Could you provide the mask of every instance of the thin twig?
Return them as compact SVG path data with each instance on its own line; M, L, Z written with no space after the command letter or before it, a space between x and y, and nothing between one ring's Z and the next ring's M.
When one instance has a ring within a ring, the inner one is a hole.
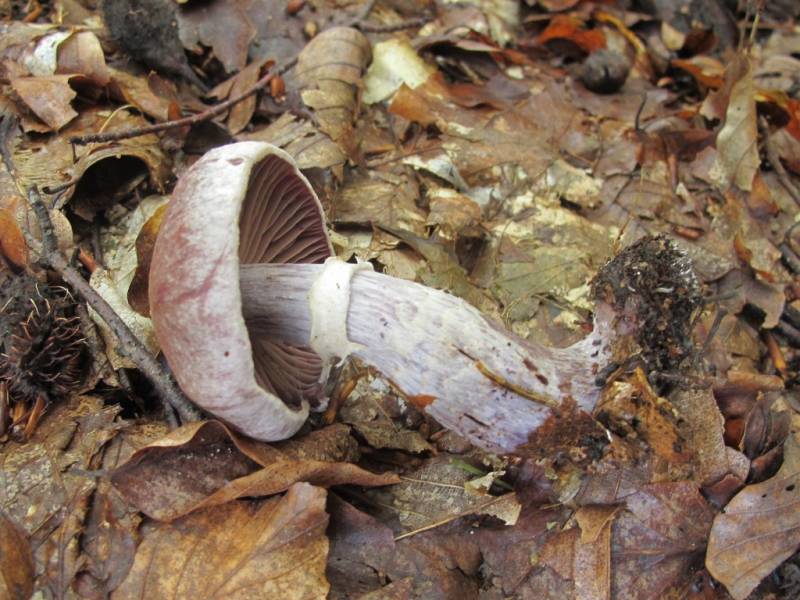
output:
M427 531L434 529L460 518L478 513L495 504L506 499L508 494L492 497L491 499L479 505L471 507L466 510L450 515L448 515L436 521L429 524L407 532L398 535L393 538L395 542L418 534Z
M71 266L58 248L52 221L35 185L28 190L28 200L38 220L42 237L40 262L56 271L66 283L70 285L105 322L121 342L120 352L128 356L151 382L163 403L168 420L172 420L170 406L178 412L183 423L198 420L199 414L154 357L131 331L127 325L108 303L89 284L77 270Z
M83 145L91 143L117 141L176 128L191 126L210 120L226 111L236 104L248 98L270 83L274 79L291 69L297 63L297 55L279 67L267 73L252 86L241 94L213 106L197 114L187 117L146 126L113 132L106 132L81 136L76 136L69 139L72 144Z
M80 182L82 175L74 177L73 178L61 184L52 187L48 186L42 186L42 192L49 195L54 195L59 193L71 187L76 185Z
M378 0L367 0L364 5L354 18L349 21L346 26L352 27L356 27L362 23L366 20L376 4Z
M357 28L364 33L391 33L408 29L412 29L421 27L428 23L431 19L427 17L421 17L419 18L413 19L394 24L380 25L371 25L367 23L359 24L358 23Z

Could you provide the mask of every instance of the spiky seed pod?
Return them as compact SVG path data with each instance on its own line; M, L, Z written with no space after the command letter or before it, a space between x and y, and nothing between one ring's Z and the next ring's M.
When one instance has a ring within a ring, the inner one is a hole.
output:
M70 393L80 386L85 368L85 344L79 317L75 314L76 302L66 288L44 284L25 274L9 277L0 282L0 401L3 405L0 411L0 436L10 432L13 437L26 438L32 433L38 421L50 403Z

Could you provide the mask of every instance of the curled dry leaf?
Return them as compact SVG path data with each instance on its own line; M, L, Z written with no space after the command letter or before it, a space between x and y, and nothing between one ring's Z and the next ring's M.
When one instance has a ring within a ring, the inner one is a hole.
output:
M713 576L724 584L730 594L738 600L746 598L759 582L796 551L800 540L800 512L796 509L800 500L800 439L795 435L787 439L784 449L784 462L777 474L764 482L748 486L738 493L715 519L711 530L706 558L706 566Z
M238 437L217 421L187 425L135 453L129 462L114 471L112 481L128 500L148 516L158 520L171 521L198 509L222 504L238 498L268 496L284 491L300 480L326 487L349 483L365 486L388 485L399 481L394 474L376 475L349 463L291 457L306 454L299 440L284 453L268 445ZM309 442L316 447L320 439L314 437ZM322 458L317 448L310 451Z
M115 142L72 147L69 141L70 136L137 128L149 123L144 117L125 110L112 111L97 109L86 109L57 136L22 138L12 149L14 163L17 167L21 185L27 187L36 183L40 188L58 186L72 180L78 180L78 184L66 188L59 198L59 203L74 198L73 209L90 221L98 211L104 210L130 193L131 189L144 179L148 179L152 187L161 190L170 173L170 161L159 145L159 138L153 134Z
M351 158L356 150L356 141L353 135L353 126L358 108L358 93L363 71L372 56L368 39L360 32L354 28L334 27L323 32L311 40L299 55L294 77L304 104L314 111L321 131L329 136Z
M754 178L760 164L757 141L756 107L750 60L746 54L740 53L726 70L726 84L730 86L730 94L725 116L725 122L717 136L716 147L718 151L717 161L712 169L712 176L723 190L734 184L741 190L751 191Z
M0 597L12 600L26 600L32 595L34 584L34 563L29 540L24 531L2 511L0 511Z
M143 539L128 577L112 596L116 600L151 598L326 598L329 586L325 578L325 569L328 546L325 530L329 519L325 511L326 491L302 482L291 487L285 496L258 503L236 502L202 511L170 524L157 524L144 530Z
M105 268L99 266L91 273L90 284L115 310L141 342L155 355L159 348L147 310L147 303L143 305L144 312L130 304L131 292L146 295L148 289L141 290L142 284L138 283L139 288L134 289L132 283L137 277L142 278L142 269L149 269L149 259L157 231L151 231L159 225L158 215L163 214L167 201L167 197L151 196L142 200L133 211L128 212L119 207L108 211L110 223L100 234L100 249ZM105 322L92 311L92 315L106 341L106 351L114 368L133 368L133 363L116 351L116 338ZM143 302L138 298L140 309Z
M79 114L71 107L71 102L78 94L69 86L69 81L72 75L54 75L38 77L20 77L12 80L11 85L14 91L26 106L46 125L46 129L37 128L33 125L25 129L34 129L38 131L57 131L75 118Z
M80 75L95 85L102 87L109 83L110 77L110 71L106 64L102 47L94 33L90 31L76 31L58 45L56 73Z
M136 238L136 262L135 271L128 287L127 296L128 303L135 311L144 316L149 317L148 282L148 278L153 249L160 225L168 205L164 203L153 212L141 228Z
M366 104L370 104L382 101L388 98L403 84L413 89L425 82L435 71L433 67L421 59L409 42L407 38L392 38L375 45L373 49L373 59L364 78L364 91L363 100Z

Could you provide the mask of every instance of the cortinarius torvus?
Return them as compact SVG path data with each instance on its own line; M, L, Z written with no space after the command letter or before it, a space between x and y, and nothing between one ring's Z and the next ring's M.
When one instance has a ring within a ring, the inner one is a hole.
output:
M597 303L593 332L570 348L556 349L528 342L501 328L460 298L411 282L373 272L368 263L351 264L329 257L331 253L319 200L288 154L266 143L244 142L213 149L188 170L176 187L155 246L150 275L151 316L165 355L182 389L199 405L257 439L276 440L291 436L306 420L309 400L316 398L325 365L352 354L381 371L406 396L447 427L487 450L507 453L522 447L560 404L567 401L575 408L591 411L600 394L596 376L611 362L616 341L641 325L641 305L659 290L647 290L646 297ZM679 252L674 265L689 287L697 285Z

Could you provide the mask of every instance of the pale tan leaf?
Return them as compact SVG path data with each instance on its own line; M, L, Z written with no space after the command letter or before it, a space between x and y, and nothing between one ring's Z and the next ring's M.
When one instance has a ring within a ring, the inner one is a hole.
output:
M718 152L717 162L712 170L713 175L723 189L733 185L748 192L752 189L753 181L760 164L758 152L755 96L749 57L740 53L726 71L726 78L734 79L725 116L725 123L717 137L716 145Z

